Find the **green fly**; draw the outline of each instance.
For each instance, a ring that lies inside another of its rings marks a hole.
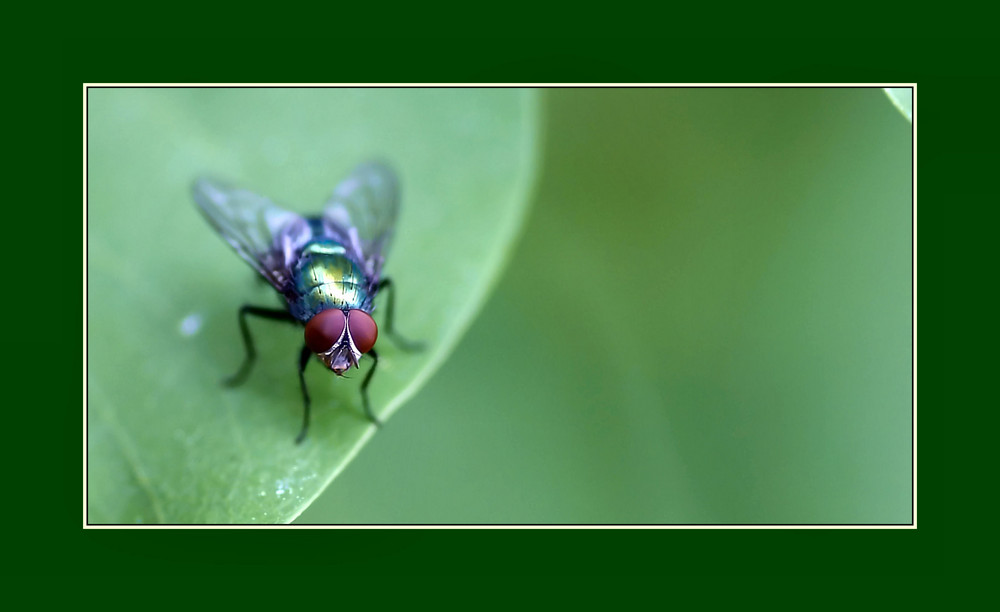
[[[366,354],[373,361],[361,384],[362,403],[368,420],[379,425],[368,398],[368,387],[379,359],[374,347],[379,329],[371,315],[377,293],[387,290],[385,327],[387,334],[407,350],[419,347],[393,335],[393,300],[391,279],[381,277],[381,272],[399,211],[399,187],[395,173],[384,164],[373,162],[360,165],[336,187],[319,216],[304,216],[282,209],[263,196],[207,179],[198,179],[193,186],[193,197],[209,223],[283,298],[287,308],[281,309],[244,305],[239,310],[238,321],[246,353],[240,369],[224,383],[232,387],[245,381],[257,355],[247,324],[247,315],[304,325],[304,344],[298,357],[298,371],[304,406],[303,424],[295,442],[302,443],[310,424],[310,399],[303,373],[313,354],[339,377],[352,366],[360,368],[359,362]]]

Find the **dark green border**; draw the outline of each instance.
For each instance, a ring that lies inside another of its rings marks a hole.
[[[72,254],[82,253],[80,213],[82,82],[915,82],[919,83],[921,228],[955,227],[934,202],[957,202],[956,176],[965,176],[976,161],[954,156],[979,133],[972,108],[946,114],[947,104],[968,106],[968,78],[996,80],[986,40],[921,40],[882,36],[856,40],[650,39],[507,40],[474,38],[463,40],[288,40],[255,45],[251,40],[68,39],[58,44],[54,124],[61,128],[53,147],[62,166],[55,205],[67,226],[57,228]],[[934,410],[935,393],[921,393],[923,445],[919,531],[779,531],[464,531],[353,531],[81,530],[79,390],[69,365],[66,385],[51,399],[59,417],[49,419],[57,452],[42,458],[35,469],[58,475],[63,486],[41,518],[45,527],[23,568],[49,572],[57,568],[118,579],[202,572],[238,576],[255,567],[276,577],[297,578],[287,585],[292,596],[311,577],[323,577],[313,585],[322,589],[353,576],[383,577],[395,567],[414,575],[453,579],[467,574],[590,575],[655,576],[662,580],[683,574],[821,575],[841,574],[902,575],[923,569],[948,569],[946,552],[972,517],[955,526],[943,510],[936,485],[945,474],[934,462],[945,426]],[[924,380],[931,378],[933,354],[925,348]],[[922,270],[930,275],[939,268],[925,258]],[[31,441],[23,456],[37,456],[37,446]],[[922,311],[924,324],[933,316],[933,305]],[[955,508],[962,499],[951,495],[949,506]],[[934,284],[919,284],[927,296]],[[924,340],[935,335],[925,327]]]

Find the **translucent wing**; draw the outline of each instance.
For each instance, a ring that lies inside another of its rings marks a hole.
[[[368,162],[357,167],[347,178],[337,185],[323,212],[324,226],[343,244],[354,252],[358,259],[364,263],[366,273],[371,278],[377,278],[390,244],[399,206],[399,189],[396,174],[387,166],[378,162]]]
[[[280,208],[268,199],[249,191],[232,187],[206,179],[198,179],[192,187],[194,199],[207,220],[236,251],[247,262],[279,291],[283,291],[291,277],[291,270],[294,254],[309,239],[310,233],[307,221],[303,217]]]

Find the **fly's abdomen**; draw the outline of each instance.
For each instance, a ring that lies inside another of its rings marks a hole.
[[[344,247],[334,242],[324,241],[307,244],[295,269],[294,288],[294,295],[290,302],[292,315],[304,322],[320,312],[331,308],[348,309],[362,308],[368,300],[368,288],[362,269],[347,256]]]

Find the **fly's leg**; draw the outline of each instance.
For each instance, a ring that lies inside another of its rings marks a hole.
[[[385,289],[387,294],[386,303],[386,308],[385,329],[386,333],[399,348],[407,352],[413,352],[422,350],[425,346],[423,342],[407,340],[396,333],[393,326],[394,298],[393,286],[390,279],[386,278],[381,280],[377,287],[377,292]]]
[[[245,358],[238,371],[223,381],[224,386],[232,387],[242,384],[245,380],[256,358],[256,351],[247,323],[247,315],[252,315],[267,319],[288,321],[293,323],[297,321],[290,313],[285,310],[243,305],[239,311],[239,325],[245,349]]]
[[[367,418],[379,428],[381,423],[371,410],[367,389],[376,368],[378,361],[378,356],[376,350],[372,349],[366,354],[372,358],[373,363],[371,367],[368,371],[361,385],[361,391],[363,407]]]
[[[304,412],[302,428],[295,441],[299,445],[304,439],[307,433],[310,422],[310,400],[304,376],[304,371],[310,360],[312,353],[308,346],[303,346],[299,358],[299,365],[298,370],[301,388],[304,404]]]

